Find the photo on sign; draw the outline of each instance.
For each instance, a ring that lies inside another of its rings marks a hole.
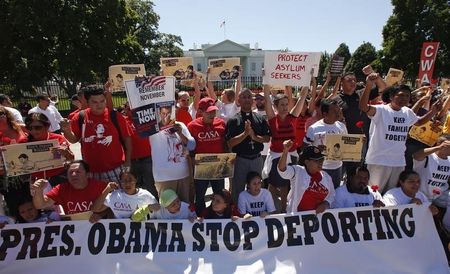
[[[221,153],[219,154],[196,154],[195,156],[194,179],[203,180],[215,180],[233,177],[234,173],[234,162],[236,157],[236,153]]]
[[[145,67],[144,64],[124,64],[122,65],[114,65],[109,67],[109,81],[112,85],[112,91],[115,92],[121,91],[125,91],[125,87],[124,85],[125,81],[135,79],[135,76],[139,75],[144,76],[146,75]]]
[[[209,81],[215,81],[234,80],[238,78],[240,73],[240,58],[223,58],[221,59],[213,59],[209,60],[208,65],[209,69],[209,73],[208,77]]]
[[[429,121],[424,124],[419,126],[412,126],[410,130],[409,135],[411,138],[416,140],[429,146],[433,146],[437,141],[437,139],[441,136],[443,132],[443,127],[439,124],[431,122],[433,121]]]
[[[404,73],[403,71],[398,69],[392,68],[390,68],[387,74],[386,79],[385,81],[388,86],[392,86],[398,84],[402,81]]]
[[[342,161],[357,162],[361,161],[361,153],[364,141],[364,135],[360,134],[327,134],[325,137],[326,153],[325,151],[326,156],[325,159],[327,160]]]
[[[57,139],[53,140],[50,140],[10,145],[2,147],[3,149],[2,153],[7,176],[17,176],[27,174],[63,167],[65,158],[59,153],[51,149],[59,146]]]
[[[160,58],[160,65],[162,72],[162,76],[174,76],[177,81],[189,79],[193,79],[194,75],[193,58],[191,57],[178,57],[174,58]]]

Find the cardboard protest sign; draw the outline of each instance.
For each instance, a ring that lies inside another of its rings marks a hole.
[[[321,54],[320,52],[265,52],[264,65],[265,72],[263,78],[263,84],[289,86],[309,86],[311,79],[311,72],[314,68],[313,76],[316,77],[318,73]]]
[[[361,153],[364,140],[364,134],[327,134],[325,137],[325,144],[327,148],[326,153],[326,160],[357,162],[361,161]]]
[[[58,142],[55,138],[54,140],[49,140],[4,146],[2,153],[6,169],[7,176],[17,176],[27,174],[63,167],[64,165],[64,159],[61,154],[52,151],[51,149],[59,146]]]
[[[230,177],[233,177],[234,171],[234,162],[236,157],[236,153],[223,153],[219,154],[195,154],[195,160],[194,179],[205,180],[213,180],[222,179]]]
[[[125,89],[124,85],[124,81],[132,80],[138,75],[145,76],[146,74],[145,68],[144,64],[124,64],[120,65],[114,65],[109,67],[109,80],[112,85],[112,91],[115,92],[120,91],[124,91]]]
[[[409,132],[409,136],[412,138],[429,146],[433,146],[436,142],[438,138],[442,135],[443,131],[443,127],[441,125],[431,122],[433,121],[429,121],[424,124],[419,126],[412,126]]]
[[[208,80],[210,81],[233,80],[239,78],[240,62],[240,58],[224,58],[220,59],[213,59],[209,60],[209,71]]]
[[[392,86],[398,84],[403,78],[404,72],[401,70],[393,68],[390,68],[386,76],[386,80],[385,81],[387,85],[388,86]]]
[[[191,79],[195,78],[194,77],[193,57],[177,57],[175,58],[160,58],[160,64],[163,76],[174,76],[177,81],[182,80]]]
[[[440,86],[445,93],[449,88],[450,86],[450,78],[442,78],[441,81]]]
[[[170,120],[175,118],[175,78],[172,76],[168,77],[160,76],[151,76],[149,77],[143,77],[133,80],[125,82],[126,91],[132,114],[133,123],[139,135],[145,137],[155,134],[161,129],[160,126],[162,120]]]
[[[331,62],[330,69],[331,76],[337,76],[341,75],[344,69],[344,65],[345,57],[342,57],[337,55],[333,55]]]
[[[420,83],[422,83],[426,82],[431,83],[433,79],[433,75],[434,67],[439,45],[439,42],[424,42],[423,45],[421,53],[420,65],[419,70],[418,79],[420,79]]]

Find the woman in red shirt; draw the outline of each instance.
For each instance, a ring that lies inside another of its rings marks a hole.
[[[262,175],[263,179],[268,183],[268,189],[271,193],[273,197],[280,197],[281,203],[279,210],[282,212],[286,212],[287,195],[288,194],[290,182],[280,177],[277,171],[277,165],[282,152],[283,152],[283,141],[288,140],[296,141],[295,131],[297,123],[297,118],[300,114],[308,92],[308,87],[303,87],[301,90],[301,94],[295,106],[290,111],[289,102],[292,97],[292,91],[290,87],[287,88],[287,94],[277,94],[274,98],[272,107],[269,88],[266,84],[264,87],[264,93],[266,101],[265,107],[268,121],[272,134],[269,153],[264,164]],[[290,158],[290,163],[296,163],[298,156],[296,149],[297,146],[293,146],[289,152]]]

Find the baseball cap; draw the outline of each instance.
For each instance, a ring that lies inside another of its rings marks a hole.
[[[258,97],[264,97],[264,95],[265,97],[264,92],[260,92],[260,93],[255,94],[255,98]]]
[[[210,112],[216,110],[218,110],[217,106],[215,106],[215,102],[212,98],[208,97],[202,98],[199,102],[198,108],[204,112]]]
[[[160,198],[160,203],[163,207],[167,207],[174,201],[178,198],[178,197],[175,191],[171,189],[166,189],[161,193]]]
[[[321,151],[318,147],[314,146],[309,146],[305,148],[304,147],[302,154],[302,155],[304,159],[313,160],[320,160],[324,158],[326,156],[324,155],[323,155]]]

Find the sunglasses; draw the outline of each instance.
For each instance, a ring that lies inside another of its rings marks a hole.
[[[0,112],[0,116],[5,116],[5,118],[7,114],[4,112]]]
[[[36,131],[44,129],[45,127],[41,125],[37,126],[27,126],[27,129],[30,130],[38,130]]]

